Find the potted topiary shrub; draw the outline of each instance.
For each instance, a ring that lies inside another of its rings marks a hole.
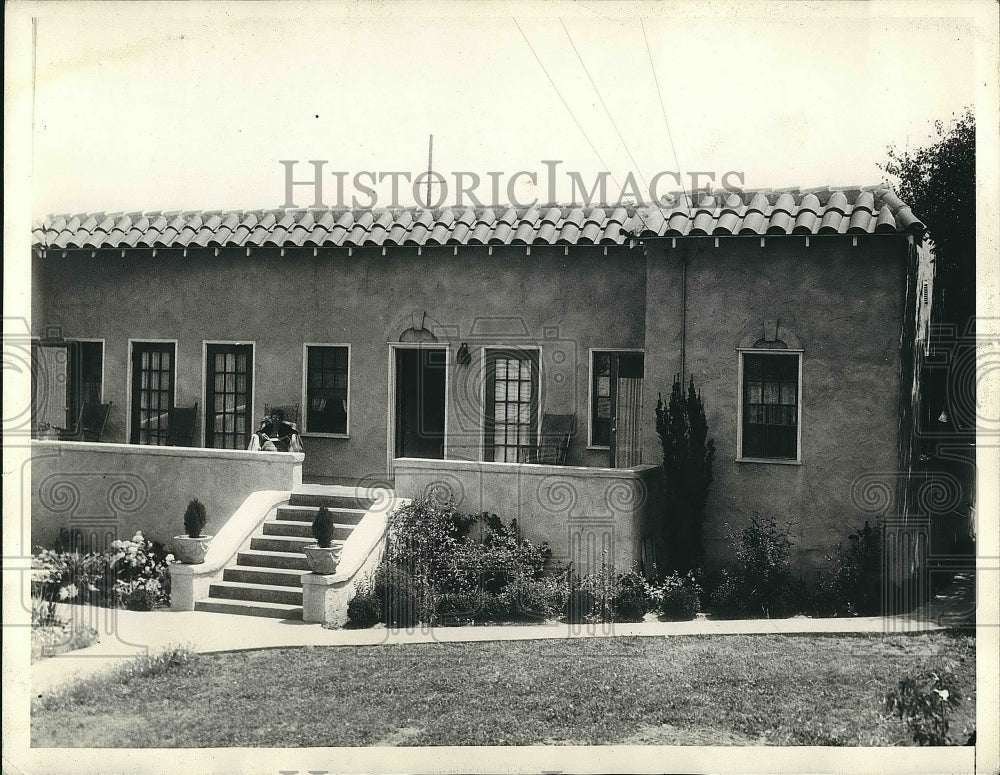
[[[321,506],[314,520],[312,527],[312,532],[317,541],[316,545],[309,545],[304,548],[310,567],[315,574],[328,575],[335,573],[340,560],[342,544],[333,544],[334,524],[334,518],[326,506]]]
[[[181,562],[187,564],[200,564],[204,561],[212,536],[201,535],[207,520],[205,506],[198,499],[192,499],[189,503],[184,515],[185,535],[175,536],[173,541],[176,558]]]

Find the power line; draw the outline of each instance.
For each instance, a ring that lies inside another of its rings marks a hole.
[[[651,70],[658,96],[662,114],[668,136],[676,167],[678,176],[681,176],[681,169],[675,147],[660,86],[655,67],[648,38],[642,18],[640,18],[640,23],[651,68]],[[681,187],[683,191],[683,181]]]
[[[558,19],[581,65],[612,125],[634,168],[639,175],[646,189],[649,190],[649,185],[642,172],[611,113],[602,96],[582,57],[573,40],[562,18]]]
[[[515,25],[518,29],[535,58],[541,68],[564,106],[604,169],[608,171],[615,183],[621,192],[621,186],[612,172],[596,148],[560,91],[518,22],[515,17],[511,17]]]

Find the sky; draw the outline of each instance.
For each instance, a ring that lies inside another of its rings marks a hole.
[[[866,4],[832,5],[806,16],[797,5],[736,4],[627,6],[585,2],[553,5],[318,5],[92,4],[42,7],[36,22],[32,150],[32,214],[101,211],[275,208],[286,204],[284,160],[295,160],[294,180],[312,180],[311,160],[324,160],[324,204],[373,201],[352,185],[356,172],[406,172],[413,178],[427,168],[428,136],[434,134],[434,169],[443,173],[448,189],[435,188],[432,199],[455,205],[455,171],[474,173],[482,180],[472,193],[487,203],[494,198],[488,173],[498,173],[500,201],[577,199],[570,172],[589,188],[606,169],[608,198],[615,199],[631,171],[644,199],[657,172],[681,172],[686,186],[692,170],[712,174],[718,187],[727,171],[746,187],[878,184],[887,146],[916,147],[930,141],[933,119],[947,119],[974,103],[974,28],[961,19],[877,16]],[[378,205],[391,204],[391,176],[374,187]],[[413,203],[413,186],[399,177],[397,204]],[[312,205],[312,187],[294,187],[293,203]],[[677,188],[672,177],[660,177],[658,194]],[[346,172],[343,197],[338,194],[334,172]],[[536,173],[535,185],[524,174],[507,187],[516,172]],[[561,162],[551,174],[545,160]]]

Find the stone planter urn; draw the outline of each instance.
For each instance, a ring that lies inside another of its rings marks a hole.
[[[214,536],[199,536],[193,538],[187,535],[181,535],[173,537],[173,544],[175,557],[182,563],[187,564],[198,564],[203,563],[211,541]]]
[[[322,547],[317,544],[305,546],[304,549],[310,567],[313,572],[319,575],[330,575],[335,573],[340,561],[342,549],[342,545],[338,545],[327,547]]]

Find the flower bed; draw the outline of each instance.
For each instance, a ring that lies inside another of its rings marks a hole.
[[[40,621],[53,614],[55,602],[82,602],[108,607],[119,607],[134,610],[151,610],[169,606],[169,575],[167,569],[173,558],[160,543],[148,541],[139,530],[131,539],[113,541],[108,552],[84,552],[72,545],[55,550],[41,549],[32,559],[33,622],[36,609]]]
[[[405,628],[420,622],[432,625],[528,623],[564,618],[572,622],[640,622],[649,612],[662,610],[670,619],[693,619],[700,607],[700,589],[692,577],[670,576],[661,583],[651,584],[634,571],[618,572],[605,561],[599,572],[580,577],[570,568],[547,568],[552,556],[547,544],[534,544],[521,536],[516,519],[507,524],[495,514],[462,515],[452,504],[419,498],[389,516],[388,544],[384,562],[370,578],[361,583],[347,610],[350,625],[357,627],[371,626],[377,622]]]

